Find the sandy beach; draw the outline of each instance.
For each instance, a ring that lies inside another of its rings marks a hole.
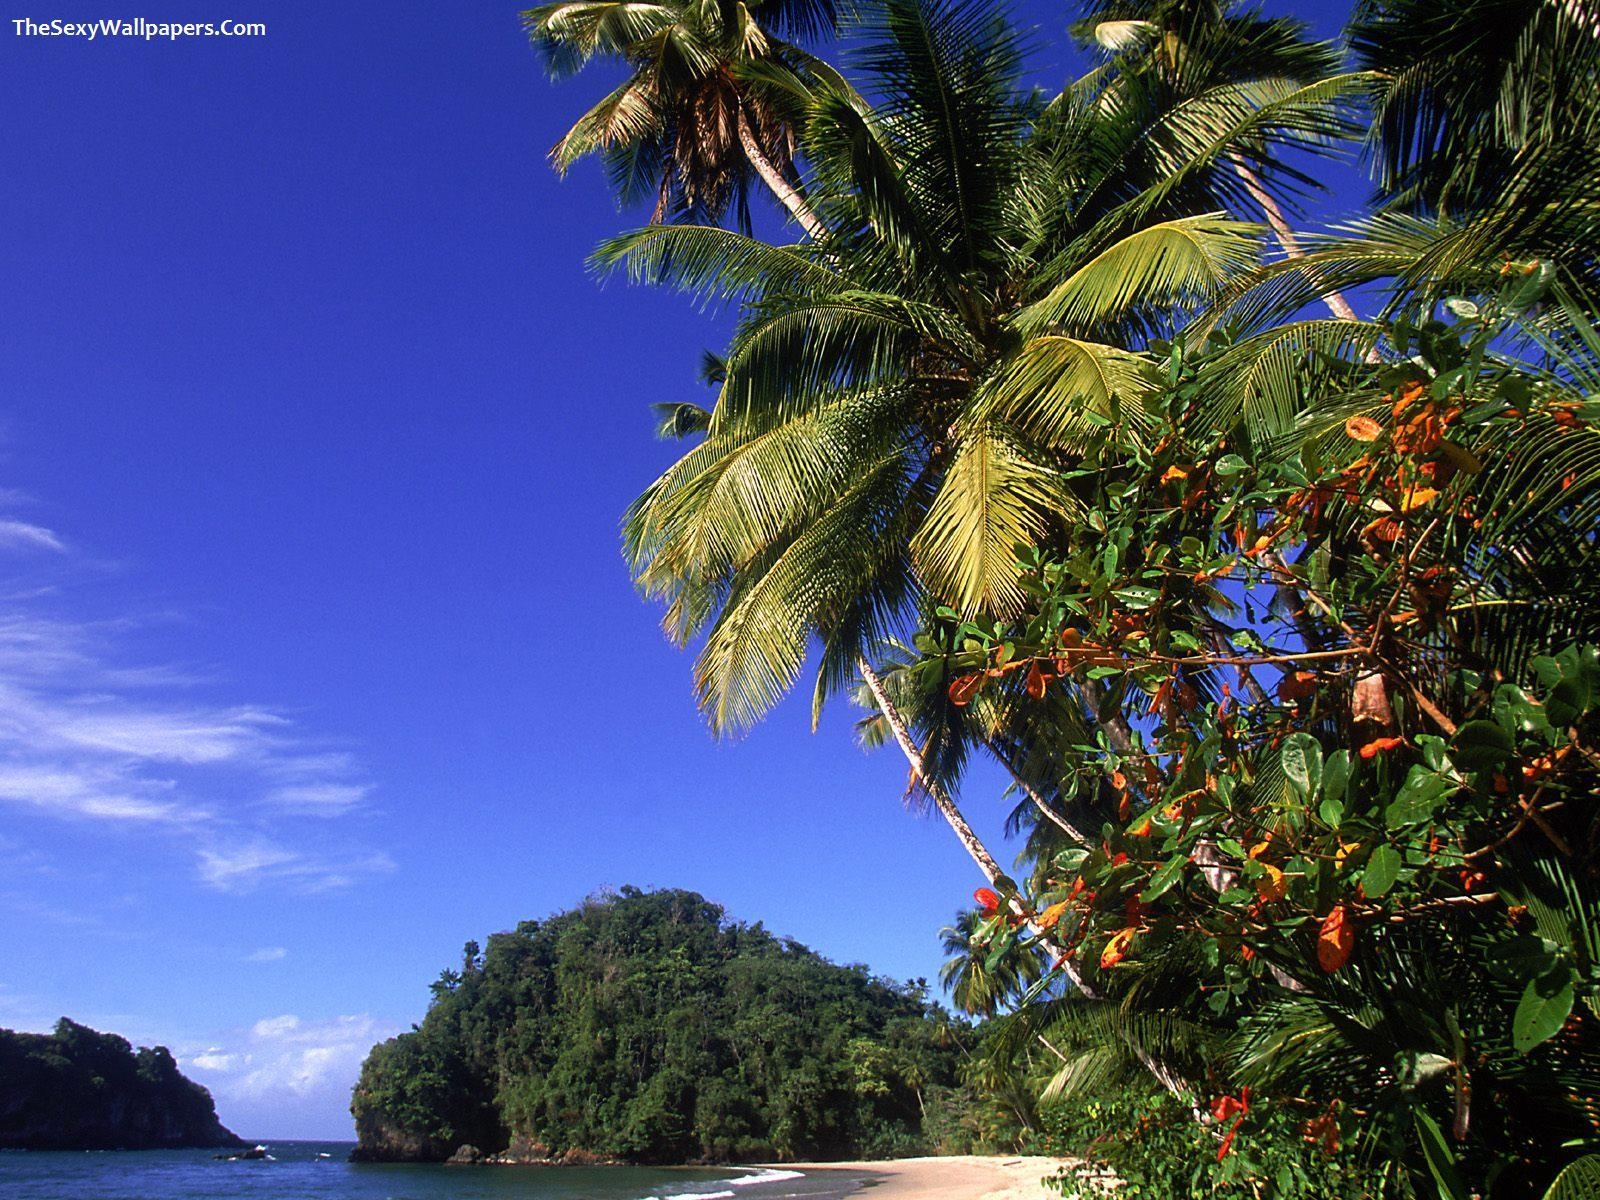
[[[1064,1160],[1040,1156],[966,1156],[925,1157],[883,1161],[771,1164],[775,1169],[802,1170],[809,1175],[846,1171],[868,1180],[858,1195],[871,1200],[1061,1200],[1062,1194],[1045,1186],[1042,1181],[1067,1165]]]

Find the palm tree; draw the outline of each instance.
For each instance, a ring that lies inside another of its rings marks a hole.
[[[1353,18],[1349,39],[1359,58],[1376,73],[1372,146],[1381,192],[1390,207],[1416,214],[1465,214],[1504,207],[1508,183],[1515,187],[1533,161],[1544,159],[1541,168],[1595,169],[1581,160],[1586,143],[1591,159],[1600,101],[1595,92],[1600,68],[1600,19],[1589,5],[1573,0],[1360,0]]]
[[[1244,139],[1221,156],[1213,171],[1236,179],[1213,179],[1213,184],[1238,212],[1259,211],[1288,257],[1301,256],[1300,242],[1289,222],[1279,195],[1286,190],[1315,190],[1317,181],[1285,160],[1284,149],[1315,150],[1359,136],[1360,128],[1350,103],[1370,82],[1360,74],[1339,73],[1339,56],[1332,43],[1308,41],[1304,24],[1288,18],[1267,18],[1256,12],[1237,12],[1232,0],[1095,0],[1077,28],[1079,33],[1114,54],[1115,71],[1107,76],[1107,100],[1145,113],[1151,155],[1168,158],[1182,154],[1182,122],[1174,119],[1189,110],[1250,113],[1287,95],[1322,96],[1325,104],[1290,109],[1291,122],[1265,135]],[[1344,295],[1333,289],[1322,298],[1338,319],[1357,319]]]
[[[1370,150],[1383,207],[1339,237],[1310,239],[1303,257],[1268,267],[1242,287],[1228,315],[1237,328],[1267,332],[1330,353],[1329,334],[1284,321],[1326,289],[1379,286],[1388,299],[1385,317],[1410,308],[1425,309],[1451,296],[1486,296],[1498,292],[1508,260],[1539,259],[1556,272],[1560,291],[1590,312],[1600,306],[1600,260],[1594,253],[1600,215],[1600,24],[1583,4],[1541,0],[1362,0],[1351,27],[1351,43],[1373,81]],[[1287,392],[1280,386],[1268,403],[1282,415]]]
[[[1249,105],[1196,108],[1175,124],[1174,143],[1190,154],[1152,158],[1146,113],[1106,102],[1103,71],[1041,108],[1018,89],[1016,39],[991,4],[885,2],[864,59],[880,99],[875,109],[820,77],[812,81],[801,141],[812,169],[811,206],[830,233],[825,244],[774,247],[727,230],[685,225],[654,227],[611,240],[596,256],[641,278],[744,301],[706,436],[636,500],[625,521],[625,547],[642,588],[667,602],[666,631],[679,643],[704,637],[696,675],[701,704],[718,731],[751,725],[797,680],[814,640],[821,647],[813,714],[829,695],[862,679],[913,771],[985,876],[1003,890],[1010,881],[958,811],[950,779],[925,760],[868,656],[898,626],[942,603],[975,617],[1014,612],[1024,598],[1016,552],[1084,514],[1060,472],[1090,450],[1106,421],[1145,421],[1140,402],[1153,386],[1149,361],[1130,348],[1167,329],[1258,258],[1257,228],[1221,215],[1213,165],[1235,148],[1314,121],[1327,96],[1298,89]]]
[[[523,23],[556,77],[572,74],[598,59],[621,61],[631,72],[621,84],[579,118],[550,154],[561,173],[582,157],[598,153],[623,204],[654,197],[654,222],[673,216],[716,222],[733,206],[743,228],[748,226],[747,191],[753,175],[760,180],[814,239],[826,233],[801,196],[793,163],[795,136],[786,117],[778,83],[827,68],[776,34],[805,38],[834,28],[839,17],[835,0],[753,0],[664,0],[652,4],[611,0],[559,0],[524,12]]]
[[[1255,228],[1219,214],[1204,175],[1231,142],[1280,124],[1302,97],[1239,119],[1197,121],[1188,136],[1198,148],[1187,165],[1143,161],[1144,129],[1100,105],[1093,87],[1074,88],[1039,113],[1015,89],[1015,42],[986,4],[887,4],[875,66],[886,101],[869,113],[818,87],[804,143],[814,169],[813,207],[836,232],[824,247],[773,247],[725,230],[688,226],[650,228],[612,240],[597,255],[602,263],[625,262],[633,275],[745,301],[707,436],[647,489],[626,516],[626,549],[642,587],[667,602],[667,631],[677,641],[706,636],[697,671],[701,701],[716,729],[749,726],[798,678],[812,635],[823,650],[815,703],[849,683],[864,652],[922,599],[972,615],[1014,612],[1022,598],[1015,548],[1080,515],[1058,469],[1086,451],[1104,420],[1143,421],[1140,400],[1152,387],[1148,361],[1131,349],[1215,292],[1259,254]]]
[[[941,944],[947,959],[940,969],[940,981],[950,994],[951,1002],[957,1009],[974,1016],[991,1017],[1003,1008],[1015,1007],[1042,975],[1038,959],[1030,955],[1006,955],[990,966],[988,946],[974,941],[985,918],[978,910],[964,910],[958,913],[956,924],[941,930]]]

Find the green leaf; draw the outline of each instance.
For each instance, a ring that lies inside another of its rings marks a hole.
[[[1174,855],[1156,872],[1148,886],[1140,894],[1140,902],[1148,904],[1163,894],[1179,881],[1189,861],[1187,853],[1180,852]]]
[[[1591,1200],[1600,1195],[1600,1155],[1589,1154],[1570,1163],[1561,1170],[1542,1200]]]
[[[1588,710],[1592,702],[1587,682],[1580,678],[1567,678],[1557,684],[1548,695],[1546,702],[1546,714],[1550,724],[1559,729],[1564,729],[1576,723]]]
[[[1351,773],[1351,758],[1348,750],[1340,749],[1327,756],[1323,772],[1322,793],[1328,800],[1341,801],[1345,798]],[[1328,822],[1333,825],[1338,822]]]
[[[1390,829],[1429,821],[1442,798],[1458,789],[1450,781],[1420,765],[1413,765],[1402,786],[1386,809],[1385,820]]]
[[[1454,1155],[1446,1142],[1438,1124],[1424,1112],[1414,1109],[1413,1118],[1417,1134],[1429,1171],[1438,1187],[1441,1200],[1469,1200],[1469,1194],[1460,1176]]]
[[[1116,589],[1113,594],[1123,601],[1130,609],[1139,610],[1149,609],[1160,597],[1160,593],[1157,589],[1141,586],[1130,586]]]
[[[984,964],[984,971],[993,974],[1001,963],[1010,949],[1013,938],[1012,934],[1008,929],[995,939],[993,947]]]
[[[1451,759],[1460,770],[1474,772],[1492,769],[1514,757],[1515,745],[1510,734],[1496,722],[1487,720],[1474,720],[1465,723],[1458,730],[1451,744]]]
[[[1374,849],[1362,874],[1361,883],[1367,897],[1375,899],[1385,895],[1396,881],[1403,862],[1401,854],[1392,846],[1385,842]]]
[[[1533,932],[1527,931],[1512,936],[1491,946],[1485,956],[1486,964],[1495,975],[1514,983],[1523,983],[1551,972],[1559,963],[1559,948],[1556,943]]]
[[[1280,758],[1285,774],[1300,801],[1309,801],[1321,785],[1323,761],[1321,746],[1314,736],[1302,732],[1293,734],[1285,740],[1280,752]]]
[[[1564,962],[1555,969],[1528,983],[1513,1015],[1513,1044],[1518,1053],[1525,1053],[1560,1030],[1571,1012],[1574,996],[1572,972]]]
[[[1058,853],[1053,860],[1056,867],[1065,872],[1075,873],[1080,870],[1088,855],[1088,851],[1080,847],[1073,847]]]
[[[1407,1050],[1397,1055],[1395,1061],[1395,1082],[1405,1091],[1414,1091],[1445,1075],[1453,1065],[1452,1060],[1436,1053]]]

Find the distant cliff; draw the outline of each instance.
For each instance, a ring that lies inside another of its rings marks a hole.
[[[210,1093],[181,1074],[171,1053],[164,1047],[134,1049],[125,1038],[97,1032],[63,1017],[49,1036],[0,1029],[0,1148],[45,1150],[136,1149],[239,1146],[245,1144],[218,1122]]]
[[[461,970],[447,971],[433,986],[435,999],[419,1028],[372,1049],[351,1103],[360,1142],[355,1157],[372,1160],[441,1160],[462,1148],[503,1161],[630,1161],[667,1162],[877,1157],[942,1150],[941,1117],[962,1101],[954,1079],[960,1029],[928,1002],[921,989],[874,978],[864,968],[836,966],[792,941],[726,919],[723,910],[693,892],[624,890],[490,939],[485,953],[469,943]]]

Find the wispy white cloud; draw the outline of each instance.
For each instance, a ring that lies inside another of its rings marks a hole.
[[[319,746],[295,720],[270,706],[198,700],[203,678],[167,664],[124,664],[124,634],[138,627],[134,621],[76,620],[59,615],[47,592],[30,601],[20,592],[4,600],[0,616],[0,803],[65,820],[93,822],[131,836],[154,833],[181,838],[194,855],[196,878],[207,887],[237,893],[272,884],[301,893],[340,889],[394,868],[391,859],[364,848],[330,846],[326,830],[296,838],[295,818],[341,818],[364,808],[370,790],[359,763],[347,751]],[[53,549],[68,571],[76,556],[53,530],[0,516],[0,563],[26,550]]]
[[[244,956],[244,961],[250,963],[268,963],[281,961],[288,957],[288,950],[283,947],[263,947]]]
[[[321,783],[284,786],[269,793],[268,802],[275,808],[283,812],[318,816],[339,816],[363,804],[371,788],[360,784]]]
[[[218,1048],[210,1048],[203,1052],[192,1055],[184,1060],[184,1065],[190,1068],[210,1072],[228,1072],[234,1070],[242,1060],[241,1055],[224,1053]]]
[[[307,894],[345,890],[364,878],[392,872],[395,868],[393,860],[381,852],[357,852],[344,855],[303,851],[279,845],[263,838],[235,845],[218,845],[198,850],[200,876],[203,882],[220,891],[240,893],[251,891],[268,884],[281,884],[296,892]]]
[[[13,519],[0,518],[0,548],[42,549],[64,554],[67,548],[65,544],[55,532],[41,526]]]
[[[0,800],[23,804],[55,813],[108,820],[189,824],[206,818],[204,810],[188,808],[169,799],[173,784],[166,780],[135,777],[113,764],[14,762],[0,762]]]

